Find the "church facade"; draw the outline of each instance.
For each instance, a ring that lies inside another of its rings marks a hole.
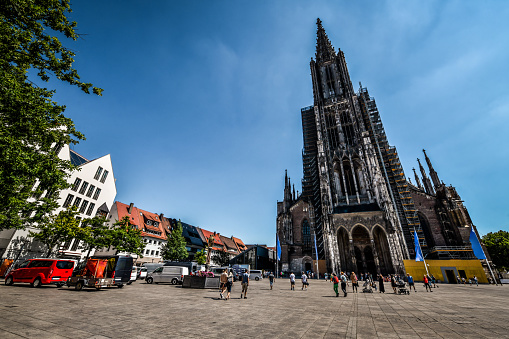
[[[427,155],[425,156],[430,172],[431,182],[421,165],[422,182],[415,172],[415,184],[406,178],[395,147],[389,144],[375,101],[361,85],[358,91],[354,91],[348,71],[344,53],[339,49],[336,53],[318,18],[316,53],[310,64],[313,88],[314,104],[301,110],[303,133],[303,166],[302,193],[297,195],[290,179],[286,173],[283,201],[277,203],[276,231],[282,250],[279,270],[296,272],[312,270],[320,273],[345,271],[350,272],[380,274],[405,273],[403,260],[415,258],[413,235],[416,231],[424,254],[430,258],[473,257],[468,237],[472,224],[469,215],[454,187],[448,187],[440,181]]]

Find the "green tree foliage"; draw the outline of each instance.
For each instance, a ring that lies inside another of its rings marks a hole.
[[[115,247],[119,251],[135,254],[143,258],[143,253],[145,245],[141,236],[141,232],[136,226],[131,224],[129,216],[125,216],[125,217],[115,223],[111,234],[112,240],[111,245]]]
[[[206,263],[207,259],[207,255],[205,250],[200,250],[202,251],[199,251],[195,254],[194,259],[199,265],[203,265]]]
[[[52,77],[76,86],[86,93],[93,92],[101,96],[102,90],[82,81],[76,70],[72,67],[75,53],[62,45],[60,38],[75,40],[80,36],[75,32],[76,23],[68,20],[66,15],[71,12],[69,0],[1,0],[0,6],[0,160],[0,229],[23,228],[30,224],[43,223],[49,214],[57,208],[58,191],[69,186],[66,181],[67,173],[74,169],[71,162],[59,159],[55,150],[62,145],[76,143],[85,137],[76,130],[73,121],[63,115],[66,106],[61,106],[52,100],[54,91],[39,87],[30,80],[38,79],[46,82]]]
[[[82,234],[82,230],[80,227],[80,220],[76,218],[79,213],[74,208],[61,211],[58,215],[49,216],[45,221],[38,224],[37,227],[37,231],[30,231],[29,235],[47,246],[48,251],[47,256],[49,258],[57,246],[68,241],[70,241],[75,238],[81,239]]]
[[[494,264],[499,268],[509,269],[509,232],[501,230],[495,233],[491,232],[482,237],[482,241],[487,249]]]
[[[226,251],[220,251],[218,252],[212,256],[212,260],[217,264],[220,266],[229,266],[230,256]]]
[[[186,247],[186,243],[185,239],[182,234],[182,225],[180,219],[173,228],[171,233],[168,238],[167,242],[161,250],[161,255],[164,260],[178,261],[182,261],[188,259],[188,255]]]
[[[109,229],[105,224],[108,220],[103,216],[96,216],[96,217],[88,219],[83,220],[82,225],[82,236],[83,244],[81,248],[87,252],[85,261],[89,256],[92,250],[100,248],[107,248],[113,244],[115,229]]]

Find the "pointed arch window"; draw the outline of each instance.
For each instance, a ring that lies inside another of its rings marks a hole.
[[[302,224],[302,238],[303,250],[310,250],[311,248],[311,234],[310,227],[309,223],[307,219],[305,219]]]

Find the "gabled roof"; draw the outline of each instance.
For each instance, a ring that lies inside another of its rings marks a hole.
[[[246,246],[241,239],[234,237],[232,237],[232,239],[235,243],[239,249],[240,252],[248,248]]]
[[[210,236],[213,236],[214,240],[214,245],[212,248],[212,250],[216,250],[223,251],[225,248],[224,244],[217,233],[214,236],[214,233],[197,227],[197,229],[198,229],[202,232],[205,239],[209,239]]]
[[[220,238],[222,242],[223,242],[227,249],[227,250],[231,252],[232,251],[237,252],[239,251],[237,246],[233,240],[227,237],[220,235]]]
[[[137,226],[138,229],[142,231],[142,236],[146,236],[159,239],[166,240],[166,233],[158,215],[154,213],[143,210],[133,206],[131,213],[128,213],[129,205],[116,201],[119,220],[128,215],[131,224]],[[144,217],[150,220],[157,221],[158,225],[157,227],[152,225],[145,224],[145,220]],[[154,234],[147,232],[147,230],[150,231],[160,232],[160,235]]]

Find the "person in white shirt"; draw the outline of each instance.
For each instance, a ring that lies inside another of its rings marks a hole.
[[[294,290],[295,286],[295,276],[293,272],[291,272],[290,277],[291,286],[291,290]]]
[[[306,274],[303,271],[302,274],[301,278],[302,282],[302,286],[301,290],[307,290],[308,283],[307,280],[308,279]]]

